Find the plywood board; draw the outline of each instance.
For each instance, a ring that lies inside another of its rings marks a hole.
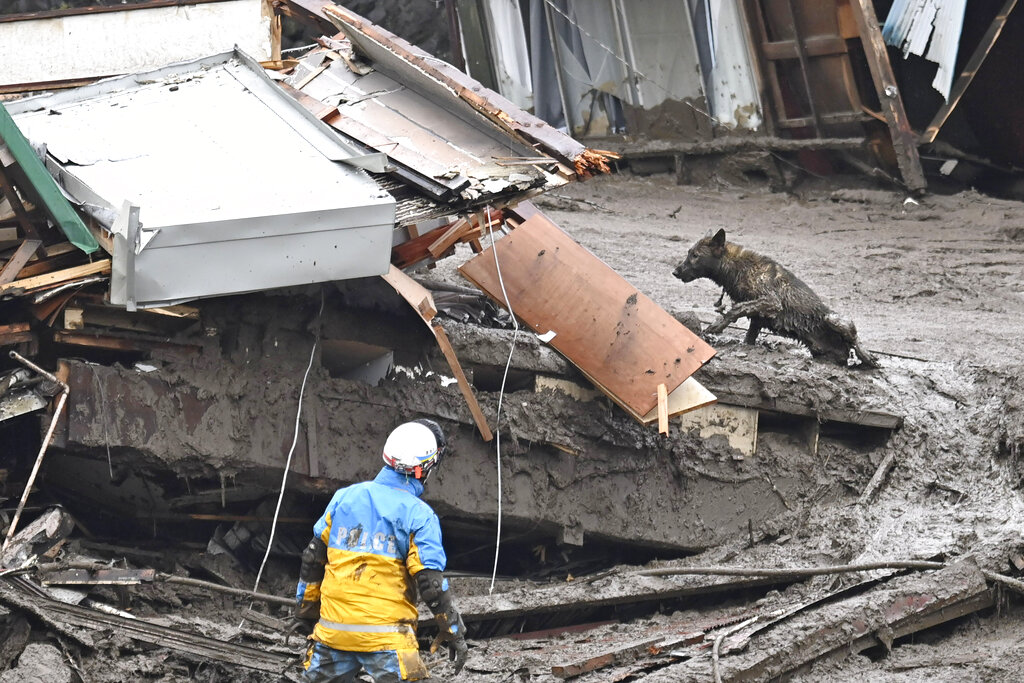
[[[529,218],[510,234],[460,267],[461,273],[501,305],[507,307],[492,252],[496,248],[501,275],[513,313],[539,334],[555,332],[549,343],[586,374],[592,381],[632,414],[642,416],[657,406],[657,386],[663,382],[670,393],[715,354],[713,349],[599,259],[576,242],[540,213]]]
[[[758,418],[759,412],[755,409],[719,404],[708,406],[684,414],[680,419],[680,429],[684,432],[696,429],[704,440],[716,435],[725,435],[731,447],[750,457],[756,452]]]
[[[693,377],[689,377],[678,387],[668,395],[668,417],[674,417],[717,402],[717,397],[708,390]],[[658,419],[657,407],[645,415],[641,420],[645,424],[649,424]]]

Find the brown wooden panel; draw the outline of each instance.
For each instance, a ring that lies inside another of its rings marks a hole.
[[[556,332],[549,343],[633,413],[643,416],[657,405],[657,386],[663,382],[670,393],[715,354],[714,350],[590,252],[576,242],[540,213],[531,217],[495,245],[506,291],[514,314],[539,334]],[[460,272],[500,304],[505,305],[491,247],[461,266]]]

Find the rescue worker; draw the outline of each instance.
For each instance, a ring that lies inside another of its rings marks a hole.
[[[420,419],[399,425],[388,436],[382,453],[385,465],[372,481],[362,482],[337,490],[314,528],[314,536],[303,554],[296,599],[296,617],[316,621],[304,662],[306,681],[351,683],[363,669],[378,683],[423,680],[430,676],[420,656],[415,632],[418,616],[413,578],[421,596],[433,613],[440,632],[432,650],[439,644],[447,644],[457,674],[464,665],[467,654],[464,623],[453,603],[452,593],[443,572],[447,563],[438,516],[420,497],[427,477],[439,466],[447,444],[440,426],[432,420]]]

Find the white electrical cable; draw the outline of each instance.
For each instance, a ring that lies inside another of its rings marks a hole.
[[[494,562],[489,593],[493,593],[495,587],[501,537],[502,507],[502,498],[501,494],[502,486],[500,431],[501,410],[506,384],[507,376],[520,328],[511,305],[505,288],[497,255],[493,231],[490,227],[491,221],[491,212],[489,204],[487,208],[487,221],[496,270],[505,305],[511,317],[515,330],[504,372],[500,389],[497,410],[495,429],[497,476],[497,520],[496,543]]]
[[[258,590],[262,575],[269,557],[275,536],[280,511],[286,488],[286,484],[294,451],[297,443],[304,392],[320,339],[320,323],[324,307],[325,294],[322,287],[320,308],[317,316],[315,336],[308,363],[300,389],[296,414],[293,440],[286,460],[282,482],[274,515],[267,547],[256,578],[253,590],[254,594]]]

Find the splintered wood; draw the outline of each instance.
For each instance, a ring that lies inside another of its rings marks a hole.
[[[541,214],[535,213],[495,245],[501,270],[500,281],[492,248],[488,248],[459,268],[461,273],[502,306],[508,308],[586,374],[593,383],[638,420],[646,422],[646,416],[657,409],[659,383],[670,394],[715,354],[713,349]]]
[[[392,264],[388,273],[382,276],[418,313],[433,334],[456,380],[483,440],[489,441],[494,437],[483,413],[447,336],[443,328],[435,318],[437,311],[429,291]]]

